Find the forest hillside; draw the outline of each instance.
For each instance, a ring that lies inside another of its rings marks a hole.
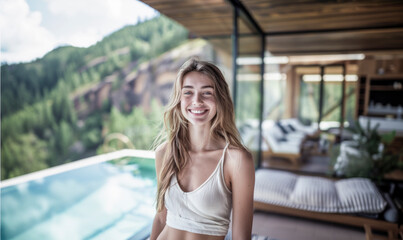
[[[103,142],[112,132],[130,139],[130,146],[139,149],[150,149],[153,141],[160,129],[163,107],[168,100],[170,90],[179,66],[191,55],[211,54],[211,47],[203,40],[188,40],[188,31],[163,15],[133,26],[127,26],[105,38],[89,48],[78,48],[70,46],[59,47],[33,62],[1,66],[1,178],[6,179],[80,159],[114,149],[119,145],[115,142]]]

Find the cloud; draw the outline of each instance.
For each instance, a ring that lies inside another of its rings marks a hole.
[[[87,47],[101,40],[107,35],[121,28],[126,25],[134,24],[139,20],[145,20],[157,15],[157,12],[143,3],[135,0],[88,0],[84,1],[80,0],[44,0],[37,3],[46,4],[39,9],[44,12],[32,11],[25,0],[0,0],[0,28],[2,36],[1,43],[1,61],[10,62],[29,61],[42,56],[49,51],[60,45],[71,45],[79,47]]]
[[[46,53],[54,48],[56,43],[55,38],[48,30],[41,26],[42,16],[40,12],[31,12],[28,5],[24,0],[0,0],[0,21],[1,43],[1,62],[5,61],[8,62],[14,62],[29,61],[42,56]]]
[[[99,41],[105,36],[117,30],[126,25],[135,24],[139,18],[150,18],[156,15],[156,11],[141,2],[133,0],[88,0],[84,1],[78,0],[46,0],[50,12],[58,22],[58,29],[63,29],[63,32],[58,31],[58,40],[60,44],[69,44],[81,47],[87,47]]]

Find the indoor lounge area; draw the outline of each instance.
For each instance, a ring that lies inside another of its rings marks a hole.
[[[143,0],[151,7],[189,29],[189,38],[204,38],[214,49],[209,60],[220,67],[231,87],[238,128],[245,145],[253,152],[256,167],[255,208],[253,233],[261,239],[402,239],[403,161],[402,155],[403,137],[403,87],[403,3],[399,1],[279,1],[239,0],[179,1]]]

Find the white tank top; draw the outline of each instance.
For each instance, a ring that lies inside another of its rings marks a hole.
[[[177,229],[194,233],[218,236],[225,236],[228,230],[230,221],[230,217],[232,206],[232,193],[227,187],[224,178],[224,172],[223,170],[225,153],[229,143],[224,148],[222,156],[216,168],[207,180],[196,189],[190,192],[184,192],[179,185],[175,174],[171,179],[170,186],[165,195],[165,205],[167,209],[167,215],[166,224],[170,227]]]

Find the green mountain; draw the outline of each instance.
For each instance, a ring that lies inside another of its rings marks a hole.
[[[134,74],[146,63],[171,49],[183,44],[188,38],[187,30],[164,16],[160,16],[133,26],[127,26],[105,38],[89,48],[79,48],[70,46],[58,47],[41,58],[29,63],[13,64],[2,64],[1,69],[1,138],[1,178],[6,179],[78,159],[94,154],[96,150],[102,151],[100,146],[106,133],[119,132],[135,136],[135,146],[143,148],[149,146],[157,131],[156,124],[162,110],[161,104],[148,97],[149,105],[154,111],[145,110],[141,107],[137,107],[136,97],[144,96],[132,94],[126,98],[116,97],[112,100],[108,96],[101,98],[107,85],[108,94],[114,91],[118,93],[120,89],[130,83],[137,88]]]
[[[42,58],[29,63],[15,64],[10,65],[6,64],[1,66],[2,88],[2,101],[1,105],[2,109],[2,117],[5,117],[20,110],[26,105],[30,105],[47,97],[47,95],[55,89],[60,82],[64,82],[70,89],[75,89],[90,82],[98,82],[106,76],[110,74],[114,71],[125,66],[130,62],[134,62],[140,63],[151,59],[184,42],[187,38],[188,34],[187,30],[164,16],[161,16],[133,26],[127,26],[116,32],[106,37],[101,41],[88,48],[80,48],[69,46],[60,47],[55,49],[47,54]]]

